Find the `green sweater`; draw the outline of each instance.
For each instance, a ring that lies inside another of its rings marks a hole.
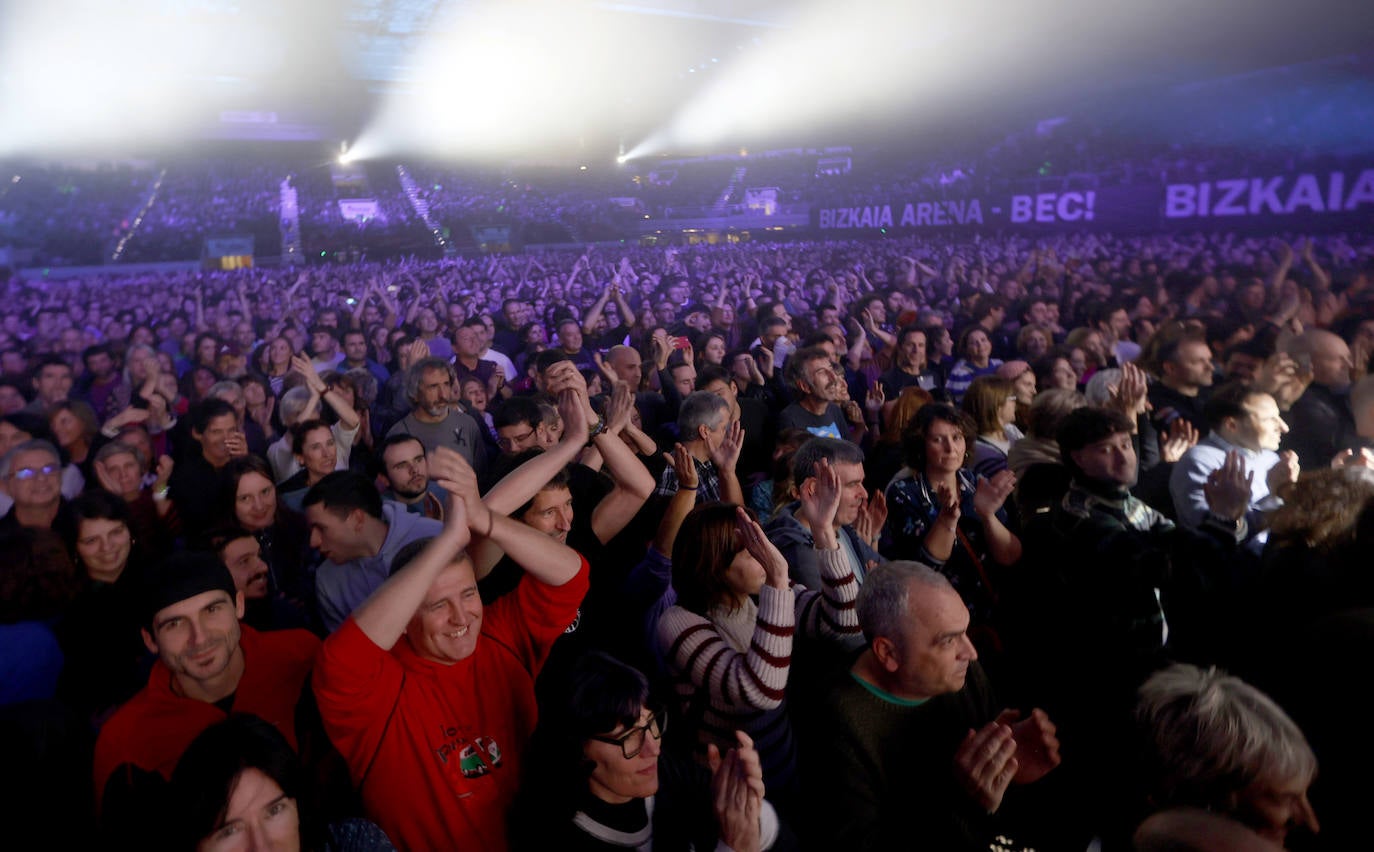
[[[817,741],[803,753],[808,792],[813,796],[816,830],[826,838],[822,848],[857,850],[989,850],[989,841],[999,833],[999,819],[982,812],[953,777],[953,756],[970,728],[980,729],[1000,712],[985,674],[975,661],[962,690],[913,705],[878,693],[848,672],[831,690]]]

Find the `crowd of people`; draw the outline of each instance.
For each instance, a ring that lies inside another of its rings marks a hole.
[[[0,314],[0,731],[9,785],[3,807],[16,845],[221,849],[836,849],[1321,849],[1359,845],[1370,743],[1351,713],[1374,606],[1361,549],[1374,515],[1374,245],[1364,234],[1258,238],[1219,234],[776,243],[505,255],[485,258],[4,282]]]

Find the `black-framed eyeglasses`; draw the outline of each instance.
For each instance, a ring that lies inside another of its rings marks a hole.
[[[523,443],[536,433],[536,429],[533,428],[521,435],[508,437],[499,438],[497,442],[500,448],[510,450],[517,444]]]
[[[667,718],[665,713],[659,712],[652,715],[647,723],[641,726],[632,727],[618,736],[590,736],[592,740],[613,745],[619,745],[625,758],[631,759],[637,756],[643,749],[647,741],[647,735],[651,736],[656,740],[660,740],[666,727]]]

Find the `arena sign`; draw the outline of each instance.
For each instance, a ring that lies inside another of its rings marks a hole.
[[[1352,169],[1153,185],[1137,185],[1090,190],[1001,195],[941,201],[903,199],[852,206],[819,206],[812,208],[812,227],[822,232],[915,231],[936,230],[961,232],[1015,230],[1038,231],[1081,230],[1138,232],[1187,228],[1256,228],[1313,229],[1368,226],[1374,213],[1374,169]]]

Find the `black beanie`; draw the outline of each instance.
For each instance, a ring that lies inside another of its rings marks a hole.
[[[141,623],[151,631],[156,614],[165,608],[208,591],[224,590],[233,601],[237,591],[232,575],[216,554],[204,551],[182,551],[172,555],[146,574],[143,584]]]

